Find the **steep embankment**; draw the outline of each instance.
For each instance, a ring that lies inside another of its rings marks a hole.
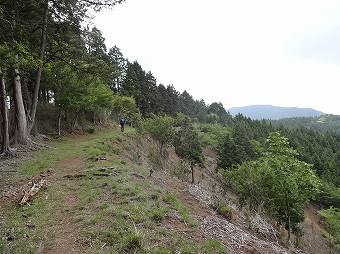
[[[205,167],[195,171],[196,184],[190,184],[182,166],[173,151],[169,148],[169,159],[162,170],[155,172],[150,178],[148,170],[147,153],[150,143],[136,138],[131,129],[122,134],[116,130],[112,132],[102,132],[89,136],[76,136],[50,143],[51,148],[30,154],[31,159],[3,161],[0,172],[9,171],[2,173],[0,203],[0,253],[269,253],[327,253],[324,241],[320,237],[314,220],[306,223],[307,234],[301,240],[301,245],[306,251],[285,248],[279,244],[278,233],[274,227],[258,216],[247,216],[238,210],[235,204],[237,198],[231,191],[223,192],[220,186],[220,176],[215,172],[216,158],[213,150],[208,149],[204,151],[206,159]],[[22,189],[27,189],[31,179],[45,179],[48,187],[35,195],[28,205],[18,206],[18,202],[22,196]],[[231,208],[232,218],[228,220],[216,212],[216,206],[218,202]]]

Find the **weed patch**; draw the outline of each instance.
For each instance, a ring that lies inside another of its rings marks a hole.
[[[130,253],[135,253],[136,251],[137,250],[142,248],[142,241],[143,239],[141,235],[137,233],[131,233],[133,234],[128,234],[126,238],[124,240],[124,250]]]
[[[228,253],[228,251],[226,247],[218,240],[214,239],[208,239],[202,243],[202,250],[206,253],[210,253],[221,254]]]

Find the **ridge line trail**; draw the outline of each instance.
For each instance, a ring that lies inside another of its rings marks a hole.
[[[63,177],[68,174],[77,174],[84,166],[85,159],[78,155],[73,155],[57,162],[52,168],[53,175],[48,178],[48,188],[54,189],[48,198],[53,199],[57,202],[57,204],[54,210],[55,214],[55,222],[50,226],[44,229],[47,236],[52,236],[48,239],[54,239],[41,250],[41,253],[82,253],[82,252],[77,245],[77,236],[81,230],[81,225],[74,220],[74,216],[80,216],[76,213],[82,212],[76,208],[80,202],[77,193],[81,187],[78,180],[77,181]]]
[[[136,200],[136,207],[143,205],[146,213],[150,202],[158,202],[168,207],[169,211],[161,222],[156,223],[150,222],[135,223],[140,231],[152,235],[152,231],[157,231],[165,229],[169,232],[177,233],[187,239],[201,243],[210,238],[219,239],[233,253],[274,253],[270,245],[272,241],[262,242],[263,238],[245,228],[244,221],[235,210],[233,214],[232,224],[222,219],[211,205],[213,196],[219,192],[219,186],[213,188],[211,181],[219,178],[214,172],[215,168],[214,153],[210,150],[205,152],[205,156],[209,159],[205,168],[195,170],[197,183],[193,185],[171,175],[170,168],[166,171],[156,171],[152,176],[148,178],[146,154],[148,143],[144,142],[140,148],[135,144],[135,140],[127,133],[121,134],[117,131],[111,131],[96,135],[76,136],[69,139],[66,149],[55,155],[54,163],[50,166],[51,172],[46,176],[47,184],[47,189],[38,193],[31,202],[37,213],[41,212],[41,221],[30,214],[28,219],[42,232],[42,239],[37,240],[32,247],[38,253],[48,254],[61,253],[101,253],[114,250],[117,245],[104,235],[96,234],[103,233],[115,237],[113,230],[120,229],[113,225],[109,226],[110,220],[118,219],[121,212],[123,216],[131,213],[128,206]],[[166,193],[175,196],[185,207],[189,216],[197,222],[199,227],[193,227],[184,222],[178,215],[173,205],[164,204],[162,199],[155,201],[149,199],[158,189],[162,190],[160,197]],[[109,176],[96,176],[89,168],[97,168],[103,166],[114,166],[113,174]],[[240,242],[226,229],[232,229],[234,233],[245,235],[250,234],[255,236],[239,250]],[[104,159],[93,160],[90,153],[97,150],[105,151],[106,155]],[[179,162],[172,148],[169,150],[171,163]],[[223,198],[227,198],[230,202],[237,197],[229,191]],[[226,231],[219,231],[223,221]],[[32,238],[37,237],[33,231],[28,231]],[[139,202],[137,198],[145,198],[146,203]],[[169,239],[165,238],[157,241],[168,243]],[[138,186],[142,186],[143,196],[138,191]],[[254,249],[254,241],[259,243],[258,247]],[[132,226],[128,225],[126,235]],[[131,224],[129,217],[125,223]],[[138,149],[142,149],[138,158]],[[150,215],[144,213],[145,219]],[[277,246],[279,252],[283,250]],[[25,242],[29,240],[18,239]]]

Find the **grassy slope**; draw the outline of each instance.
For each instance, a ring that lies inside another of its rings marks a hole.
[[[43,171],[48,184],[47,190],[40,191],[28,205],[20,206],[12,202],[7,202],[0,211],[0,253],[226,253],[226,248],[219,241],[197,237],[192,239],[192,235],[198,235],[199,230],[194,219],[190,217],[187,207],[174,195],[166,191],[149,178],[147,170],[140,166],[138,145],[133,138],[126,138],[133,135],[129,131],[123,135],[117,131],[96,133],[89,136],[84,136],[54,141],[48,145],[54,148],[35,152],[31,158],[22,162],[18,167],[18,171],[8,176],[7,185],[25,183],[39,175]],[[101,167],[115,167],[104,172],[96,170]],[[93,159],[106,156],[104,160],[95,161]],[[100,176],[101,173],[112,174],[109,176]]]
[[[198,192],[193,195],[187,193],[188,184],[157,171],[153,177],[149,177],[145,157],[146,144],[142,144],[135,138],[132,128],[121,134],[116,128],[110,131],[104,130],[91,135],[75,136],[49,142],[51,148],[35,152],[29,158],[18,163],[11,163],[12,169],[17,168],[17,173],[6,173],[6,177],[1,178],[0,189],[7,188],[7,193],[0,192],[0,242],[0,253],[153,253],[228,253],[228,249],[232,249],[229,253],[273,253],[270,248],[275,247],[275,242],[261,242],[261,240],[267,241],[269,236],[257,228],[256,232],[249,229],[243,215],[233,210],[232,225],[219,216],[214,209],[200,205],[197,198]],[[317,235],[318,225],[315,219],[307,224],[306,233],[301,243],[307,253],[328,253],[324,240]],[[33,198],[29,205],[17,206],[21,185],[27,189],[27,183],[33,179],[39,179],[43,175],[49,186]],[[211,190],[216,194],[217,183],[211,181],[215,176],[196,171],[196,179],[200,181],[199,185]],[[213,169],[213,155],[207,152],[206,173]],[[223,200],[233,200],[232,193],[225,193]],[[242,247],[245,238],[250,233],[252,238]],[[96,169],[105,167],[109,168],[103,172]],[[0,171],[4,169],[6,164],[0,165]],[[9,193],[17,193],[13,197]],[[174,161],[173,154],[169,155]],[[254,246],[256,241],[259,246]]]

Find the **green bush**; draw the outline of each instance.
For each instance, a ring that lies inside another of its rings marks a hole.
[[[95,132],[95,128],[93,127],[89,127],[88,130],[89,133],[92,134]]]
[[[173,127],[174,119],[170,117],[165,116],[161,116],[153,115],[151,117],[143,121],[142,126],[142,128],[150,137],[155,143],[159,152],[159,154],[163,155],[166,150],[167,146],[172,142],[174,135],[174,129]]]
[[[198,133],[200,141],[203,147],[208,146],[217,146],[221,141],[226,134],[230,132],[230,130],[226,127],[221,126],[223,125],[217,124],[203,124],[199,126],[199,131]]]
[[[324,218],[326,224],[329,231],[331,235],[329,240],[335,248],[339,251],[340,251],[340,208],[335,208],[331,207],[330,209],[320,211],[321,216]]]
[[[148,160],[149,168],[150,172],[150,176],[151,176],[153,172],[161,170],[164,168],[164,159],[162,155],[157,151],[153,149],[151,149],[148,154],[147,156]]]
[[[217,210],[217,213],[221,215],[229,221],[231,221],[232,217],[232,208],[231,208],[226,205],[222,204],[218,206],[216,212]]]
[[[331,206],[336,207],[340,207],[340,188],[338,188],[331,184],[325,181],[322,181],[322,183],[320,187],[320,190],[316,196],[316,201],[322,205],[322,206],[331,207]]]

